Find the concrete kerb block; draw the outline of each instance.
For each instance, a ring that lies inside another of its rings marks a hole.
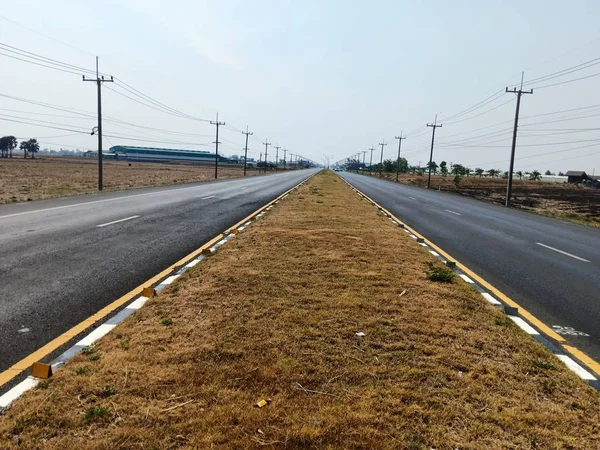
[[[446,261],[445,264],[450,268],[456,268],[456,262],[452,261]]]
[[[419,243],[425,243],[425,240],[422,238],[421,237],[417,237],[417,238],[416,242]]]
[[[405,228],[405,224],[401,223],[396,224],[399,225],[397,226],[404,229]]]
[[[518,307],[513,307],[504,305],[504,312],[506,315],[513,316],[518,316]]]
[[[204,248],[201,253],[205,256],[211,256],[214,252],[213,253],[213,248]]]

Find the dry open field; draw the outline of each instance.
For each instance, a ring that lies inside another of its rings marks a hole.
[[[408,449],[600,449],[600,395],[564,367],[556,358],[485,301],[474,289],[456,278],[449,283],[432,282],[426,275],[436,260],[331,173],[315,178],[207,260],[201,263],[94,346],[16,402],[0,420],[0,442],[10,448],[78,449],[315,448]],[[263,408],[253,406],[260,400],[269,400]]]
[[[584,224],[600,227],[600,189],[589,188],[584,186],[515,179],[513,185],[513,207],[549,216],[565,219]],[[504,205],[506,193],[507,180],[499,178],[478,177],[474,176],[463,177],[458,185],[454,183],[454,175],[449,175],[445,177],[438,175],[432,177],[431,185],[433,189],[439,189],[456,193],[460,195],[468,196],[481,200]],[[402,174],[398,180],[402,183],[422,187],[427,186],[427,176]],[[395,180],[395,174],[383,174],[387,179]]]
[[[34,160],[20,158],[0,159],[0,204],[97,192],[97,160],[92,158],[73,158],[40,156]],[[130,167],[126,161],[104,161],[104,190],[120,190],[209,180],[214,179],[214,165],[206,165],[133,163]],[[243,175],[243,167],[219,166],[219,178],[239,177]],[[256,175],[258,170],[248,168],[248,175]]]

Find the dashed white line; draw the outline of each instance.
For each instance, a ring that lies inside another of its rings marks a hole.
[[[463,214],[447,209],[444,210],[446,211],[453,214],[460,216]]]
[[[441,256],[438,254],[440,253],[435,252],[437,251],[432,250],[428,251],[433,255],[437,257]]]
[[[474,282],[473,280],[466,275],[464,274],[459,274],[459,275],[465,282],[473,284]]]
[[[106,324],[102,324],[97,328],[81,340],[75,344],[77,345],[82,346],[88,346],[90,345],[110,332],[116,325]]]
[[[30,376],[15,386],[7,392],[4,395],[0,396],[0,408],[5,408],[9,406],[13,401],[19,397],[25,392],[36,386],[38,384],[39,380]]]
[[[544,244],[539,242],[536,242],[536,244],[543,247],[554,251],[565,255],[584,262],[589,262],[587,263],[591,262],[588,260],[572,254],[550,246]]]
[[[515,316],[508,316],[517,326],[527,333],[531,335],[539,335],[539,333],[532,327],[529,324],[519,317]]]
[[[211,195],[213,196],[209,196],[201,198],[203,200],[205,200],[210,199],[215,197],[215,195]]]
[[[140,217],[139,215],[134,215],[136,216],[133,216],[125,218],[110,222],[98,225],[96,226],[99,227],[104,227],[115,224],[130,220]]]
[[[590,381],[595,381],[596,379],[592,374],[588,372],[582,367],[573,360],[573,359],[566,355],[557,354],[556,356],[570,369],[583,379]]]
[[[501,305],[501,303],[490,294],[486,292],[481,292],[482,296],[490,303],[494,305]]]

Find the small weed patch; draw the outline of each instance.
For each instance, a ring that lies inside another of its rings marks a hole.
[[[436,282],[447,283],[452,283],[454,279],[455,275],[453,271],[437,265],[431,262],[426,262],[427,267],[426,274],[428,280]]]

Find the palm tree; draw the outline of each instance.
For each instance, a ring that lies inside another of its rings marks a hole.
[[[531,180],[536,181],[541,179],[541,174],[539,171],[535,170],[530,173],[529,178]]]
[[[34,155],[39,151],[39,144],[35,138],[33,138],[26,141],[22,141],[20,145],[20,149],[24,151],[24,158],[27,158],[27,153],[31,153],[32,157],[32,159],[34,159]]]
[[[483,170],[485,169],[480,168],[476,168],[474,172],[475,172],[475,174],[479,176],[481,178],[485,171]]]
[[[523,174],[523,172],[521,171],[517,171],[516,174],[519,178],[521,180],[522,180]]]
[[[501,172],[495,169],[489,169],[487,172],[488,176],[492,177],[493,178],[497,176]]]

